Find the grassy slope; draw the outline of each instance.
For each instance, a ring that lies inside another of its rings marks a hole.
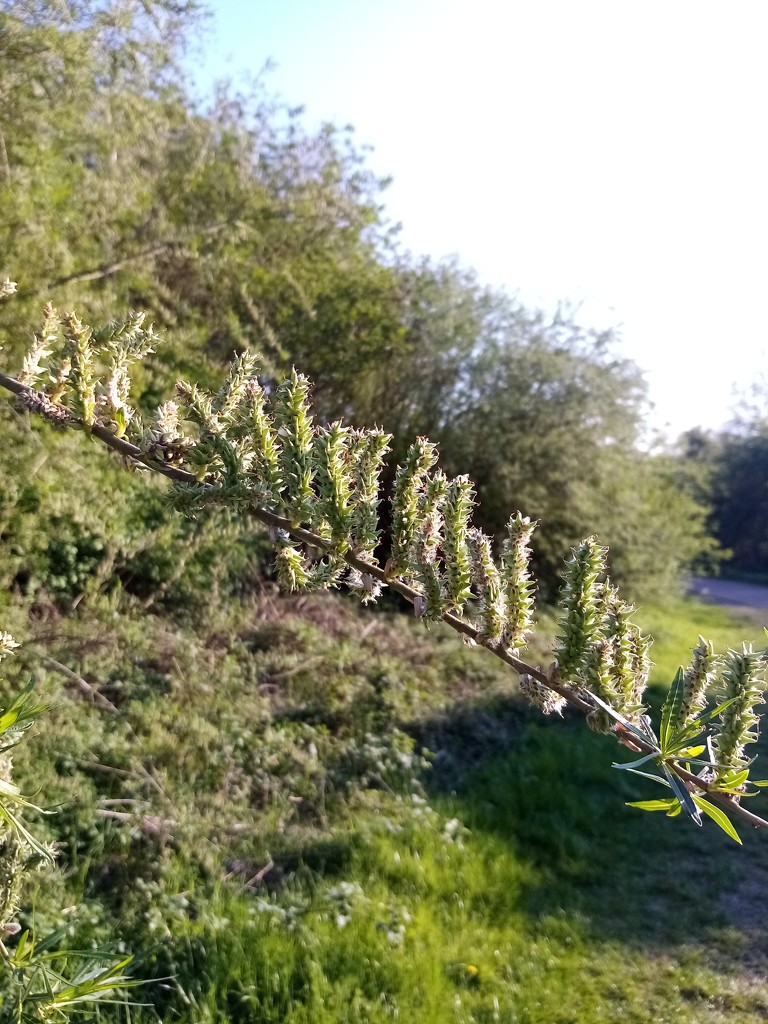
[[[741,850],[709,824],[704,829],[626,808],[623,801],[650,795],[651,784],[609,769],[620,750],[612,740],[592,735],[578,719],[548,720],[519,708],[505,673],[483,652],[471,652],[438,629],[429,634],[401,619],[355,616],[345,602],[268,599],[238,611],[213,612],[195,635],[159,619],[119,619],[107,630],[108,613],[38,626],[46,651],[102,690],[119,715],[81,703],[68,680],[37,672],[58,702],[18,770],[43,784],[43,801],[69,804],[48,826],[63,843],[67,881],[46,879],[35,899],[38,928],[53,921],[56,908],[85,901],[70,926],[81,943],[121,939],[139,955],[138,973],[156,980],[145,989],[153,1008],[132,1010],[131,1020],[274,1022],[378,1021],[657,1022],[754,1022],[768,1016],[766,934],[758,904],[768,876],[767,838],[748,834]],[[664,684],[701,630],[720,645],[759,637],[759,629],[691,601],[663,610],[647,609],[638,616],[655,634],[656,683]],[[413,744],[413,736],[435,752],[428,770]],[[19,669],[27,673],[40,665],[30,644]]]

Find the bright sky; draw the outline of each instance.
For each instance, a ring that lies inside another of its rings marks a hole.
[[[205,42],[210,56],[198,79],[258,71],[269,57],[277,64],[269,83],[290,104],[305,104],[308,126],[324,121],[356,125],[358,142],[373,145],[370,167],[395,179],[384,198],[390,219],[402,222],[402,242],[417,254],[456,255],[488,284],[502,285],[527,303],[553,309],[562,300],[576,302],[585,325],[620,327],[624,352],[645,370],[656,408],[653,422],[671,435],[694,425],[718,426],[730,417],[734,386],[743,390],[767,369],[768,330],[760,312],[768,274],[768,4],[763,0],[645,0],[644,4],[606,0],[209,0],[215,14]]]

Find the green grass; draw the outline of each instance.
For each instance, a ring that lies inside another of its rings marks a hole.
[[[593,735],[577,716],[549,720],[519,705],[505,668],[484,652],[468,651],[448,631],[428,631],[400,617],[358,617],[345,602],[284,602],[216,613],[195,634],[158,619],[120,620],[108,634],[97,620],[62,621],[47,648],[116,702],[119,717],[81,702],[59,676],[40,676],[57,704],[18,764],[19,780],[36,779],[48,804],[62,801],[66,809],[39,825],[64,844],[61,875],[44,877],[34,901],[37,927],[52,926],[61,905],[81,906],[69,916],[71,938],[82,944],[120,940],[136,953],[147,1006],[129,1011],[134,1024],[173,1020],[185,1024],[329,1024],[336,1021],[507,1022],[522,1024],[611,1024],[615,1021],[748,1024],[768,1017],[768,938],[759,903],[768,878],[768,838],[746,833],[741,849],[707,821],[704,828],[625,807],[626,801],[653,795],[651,783],[610,768],[623,751],[611,738]],[[754,626],[699,602],[683,601],[662,610],[641,609],[638,619],[655,633],[655,698],[703,631],[719,647],[761,638]],[[153,815],[174,822],[154,835],[140,825]],[[136,811],[128,825],[102,814],[116,806]],[[127,1020],[126,1012],[106,1007],[99,1020]],[[430,769],[419,756],[419,742],[432,750]]]
[[[679,663],[688,664],[691,649],[697,644],[699,633],[712,642],[716,653],[722,653],[730,647],[740,649],[742,642],[752,642],[756,648],[764,647],[768,642],[760,624],[748,613],[740,614],[737,609],[729,610],[691,598],[673,600],[661,607],[639,608],[634,618],[654,639],[651,655],[655,666],[651,678],[652,683],[667,685],[672,682]],[[768,626],[768,611],[766,611],[766,623]]]

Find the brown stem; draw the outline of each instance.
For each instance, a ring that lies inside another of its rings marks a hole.
[[[37,657],[48,664],[71,680],[86,697],[113,714],[120,714],[119,709],[81,676],[60,662],[46,654],[37,653]]]
[[[11,177],[11,171],[4,136],[2,131],[0,128],[0,165],[3,169],[5,181],[10,183]]]
[[[185,243],[183,239],[167,239],[147,248],[126,256],[121,259],[63,277],[48,283],[30,294],[38,295],[53,289],[71,284],[99,280],[113,275],[124,268],[147,258],[151,258]],[[196,233],[205,236],[216,234],[228,225],[224,223],[209,226]]]
[[[568,704],[585,714],[595,711],[594,705],[573,689],[539,669],[488,643],[477,628],[465,620],[449,612],[444,612],[441,617],[449,626],[487,649],[521,674],[529,675],[564,698]],[[139,448],[99,424],[93,424],[88,429],[91,434],[123,456],[142,464],[176,482],[200,485],[198,478],[187,471],[153,460]],[[768,821],[748,811],[730,795],[719,792],[708,783],[689,772],[674,760],[668,760],[667,765],[683,782],[727,807],[730,813],[755,827],[768,828]],[[329,546],[326,540],[310,531],[293,525],[288,519],[256,506],[250,506],[249,513],[264,524],[284,531],[296,540],[325,551]],[[398,592],[412,604],[423,595],[398,578],[390,578],[380,566],[348,552],[343,556],[347,564],[361,572],[369,574]],[[644,754],[657,753],[657,749],[617,723],[614,733],[619,741]],[[0,372],[0,386],[22,397],[43,399],[44,395]],[[83,426],[73,418],[71,425],[77,427]]]

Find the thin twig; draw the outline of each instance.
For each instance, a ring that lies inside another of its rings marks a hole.
[[[162,818],[156,815],[147,815],[139,818],[128,812],[115,811],[105,808],[100,808],[96,811],[99,816],[125,824],[135,824],[143,834],[164,839],[172,836],[172,830],[176,827],[177,823],[174,819]]]
[[[115,261],[95,267],[60,278],[37,289],[30,294],[35,296],[56,288],[72,284],[99,280],[113,275],[126,267],[145,259],[159,255],[163,252],[182,245],[189,240],[180,238],[166,240]],[[224,223],[211,226],[198,232],[204,236],[216,234],[228,225]]]
[[[6,182],[10,182],[11,178],[11,171],[4,136],[2,131],[0,128],[0,166],[2,166]]]
[[[114,714],[120,714],[120,710],[81,676],[60,662],[46,654],[37,651],[35,656],[66,676],[70,680],[75,683],[79,690],[87,696],[95,703]]]
[[[263,883],[264,878],[268,872],[274,868],[274,861],[270,858],[265,866],[258,871],[254,876],[244,883],[244,887],[249,888],[254,888]]]

